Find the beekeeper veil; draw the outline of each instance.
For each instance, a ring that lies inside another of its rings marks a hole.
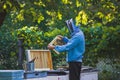
[[[79,27],[76,27],[73,21],[73,19],[70,19],[65,21],[68,29],[72,37],[75,33],[76,33],[80,31]]]

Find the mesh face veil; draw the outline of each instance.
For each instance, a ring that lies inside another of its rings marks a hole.
[[[70,33],[73,33],[73,24],[72,26],[73,20],[71,19],[69,20],[67,20],[65,21],[68,29]]]

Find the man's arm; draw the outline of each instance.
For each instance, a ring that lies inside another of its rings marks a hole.
[[[80,36],[75,36],[70,40],[69,41],[67,44],[61,46],[57,45],[59,46],[54,46],[54,49],[60,52],[67,51],[71,49],[76,47],[78,44],[80,40]]]

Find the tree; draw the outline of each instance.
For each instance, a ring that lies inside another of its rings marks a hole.
[[[1,10],[0,11],[1,12],[5,11],[7,13],[5,19],[0,18],[0,19],[5,20],[4,21],[0,28],[0,35],[1,39],[0,44],[1,44],[0,49],[1,57],[6,56],[5,53],[9,53],[9,55],[12,55],[11,58],[16,55],[18,49],[14,50],[12,49],[14,48],[10,48],[14,42],[15,46],[13,47],[16,48],[18,35],[12,35],[15,34],[13,33],[18,34],[19,32],[18,30],[20,30],[20,34],[21,36],[23,33],[25,40],[25,49],[29,49],[32,48],[30,47],[42,49],[40,48],[46,48],[47,45],[56,35],[61,34],[67,36],[69,35],[67,29],[64,27],[66,26],[64,22],[66,20],[72,18],[76,20],[76,24],[79,25],[80,23],[81,27],[80,28],[84,31],[86,40],[86,50],[85,54],[84,63],[86,65],[96,66],[96,65],[100,60],[101,59],[106,59],[104,58],[110,59],[110,63],[108,64],[112,64],[111,63],[117,66],[114,66],[115,71],[119,71],[119,69],[118,69],[120,66],[118,66],[120,64],[119,57],[120,41],[119,43],[120,38],[119,33],[120,35],[120,14],[119,16],[120,10],[120,1],[118,0],[60,0],[62,1],[56,0],[2,0],[0,3]],[[62,56],[53,54],[53,60],[54,60],[60,56]],[[31,29],[30,31],[28,30],[32,28],[31,27],[37,28],[34,33]],[[34,42],[37,38],[40,43],[38,44]],[[4,59],[4,60],[7,58],[1,58],[1,60]],[[27,27],[24,31],[25,26],[27,26]],[[4,50],[5,46],[7,49]],[[64,52],[62,55],[63,55],[65,56]],[[36,37],[34,36],[32,35],[36,35]],[[39,35],[40,39],[38,39]],[[58,62],[54,62],[55,64]],[[55,61],[59,61],[59,58],[58,60]]]

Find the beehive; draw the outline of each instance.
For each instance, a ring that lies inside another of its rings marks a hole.
[[[35,63],[34,61],[35,65],[35,69],[43,69],[48,68],[49,69],[53,69],[52,59],[51,56],[51,52],[48,50],[26,50],[26,53],[27,61],[30,61],[35,58]]]
[[[23,70],[0,70],[0,80],[23,80]]]

